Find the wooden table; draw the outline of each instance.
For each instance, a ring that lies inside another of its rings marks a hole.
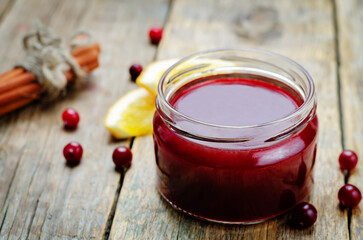
[[[42,105],[36,103],[0,118],[0,239],[350,239],[363,239],[363,203],[350,213],[338,207],[337,191],[347,181],[363,189],[363,0],[307,0],[303,1],[285,0],[280,1],[258,0],[251,1],[231,0],[127,0],[0,0],[0,40],[1,72],[11,68],[22,55],[21,40],[26,32],[33,29],[32,19],[39,18],[63,36],[68,36],[79,27],[86,27],[92,30],[102,47],[101,67],[93,73],[89,84],[52,104]],[[254,47],[273,51],[294,59],[306,68],[315,80],[318,97],[318,114],[320,122],[319,143],[315,172],[315,184],[310,200],[318,209],[318,219],[314,227],[304,230],[291,229],[285,222],[285,216],[252,226],[230,226],[208,223],[196,220],[175,211],[159,197],[155,187],[155,168],[152,137],[146,136],[115,142],[103,125],[103,118],[110,104],[127,91],[137,86],[129,80],[128,68],[134,61],[145,65],[153,60],[185,56],[197,51],[222,47]],[[127,172],[121,174],[115,171],[111,158],[113,149],[120,145],[131,145],[134,154],[133,165]],[[81,164],[75,168],[66,167],[62,153],[63,146],[72,140],[79,141],[84,147],[84,156]],[[355,150],[361,158],[357,168],[346,180],[338,165],[338,157],[343,147]],[[62,129],[61,112],[69,106],[79,110],[82,119],[77,130],[72,132]],[[148,43],[148,29],[154,25],[164,26],[164,35],[161,44],[157,47]]]

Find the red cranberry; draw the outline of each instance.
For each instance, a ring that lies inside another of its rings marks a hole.
[[[81,145],[77,142],[70,142],[65,146],[63,150],[63,154],[66,160],[67,164],[73,165],[78,164],[81,160],[83,152],[83,149]]]
[[[123,147],[117,147],[114,151],[112,156],[114,164],[116,165],[116,168],[126,168],[130,166],[132,161],[132,153],[130,149],[122,146]]]
[[[338,195],[338,197],[341,204],[343,206],[347,208],[353,208],[357,206],[360,202],[362,198],[362,196],[360,190],[355,186],[350,184],[346,184],[339,190]]]
[[[137,78],[141,73],[143,69],[144,68],[140,65],[138,64],[134,64],[129,68],[129,72],[131,76],[131,79],[134,81],[136,81]]]
[[[340,154],[339,159],[340,168],[343,170],[347,170],[349,171],[354,169],[357,164],[358,160],[358,157],[356,153],[350,150],[345,150]]]
[[[159,27],[154,27],[150,29],[149,34],[150,42],[153,44],[157,45],[161,41],[163,32],[163,29]]]
[[[307,228],[313,225],[315,222],[317,218],[317,211],[315,207],[313,205],[306,202],[303,202],[299,204],[293,209],[292,216],[292,223],[294,227],[301,228]]]
[[[67,108],[67,109],[63,111],[62,115],[63,123],[64,121],[64,126],[67,128],[73,129],[77,127],[78,124],[80,119],[79,115],[77,111],[71,108]]]

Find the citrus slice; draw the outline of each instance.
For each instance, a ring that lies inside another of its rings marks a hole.
[[[191,75],[195,73],[199,73],[198,77],[203,77],[203,72],[207,73],[209,70],[220,67],[227,67],[236,66],[236,64],[231,61],[220,60],[216,59],[192,59],[188,61],[180,64],[172,70],[170,74],[178,77],[174,78],[174,82]],[[148,90],[152,95],[157,95],[158,87],[159,82],[162,76],[166,71],[166,70],[178,61],[178,59],[169,59],[165,60],[162,60],[151,62],[141,73],[136,80],[136,83]]]
[[[155,111],[155,96],[151,94],[143,88],[138,88],[128,92],[116,101],[109,109],[105,117],[104,122],[105,127],[108,129],[115,138],[120,139],[136,136],[144,135],[152,133],[152,123],[153,115]]]
[[[147,65],[141,73],[136,80],[136,83],[148,90],[151,94],[155,95],[157,94],[158,84],[162,76],[168,68],[178,61],[178,59],[169,59],[165,60],[162,60],[154,61]]]

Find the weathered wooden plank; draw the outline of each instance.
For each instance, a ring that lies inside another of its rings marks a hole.
[[[336,199],[336,190],[344,182],[342,174],[339,172],[336,157],[341,150],[338,105],[334,36],[333,10],[331,1],[269,1],[265,0],[247,1],[228,0],[224,1],[208,1],[176,0],[173,4],[169,20],[164,31],[164,38],[159,48],[157,58],[181,57],[197,51],[223,47],[256,47],[270,50],[291,57],[306,67],[315,80],[319,101],[318,113],[320,124],[319,146],[315,170],[315,186],[310,200],[319,210],[318,219],[314,227],[306,230],[295,230],[288,227],[285,223],[286,216],[253,226],[229,226],[205,223],[176,212],[161,200],[155,188],[155,168],[151,137],[135,138],[133,150],[135,154],[134,164],[126,174],[121,192],[111,233],[111,239],[131,239],[147,237],[151,239],[314,239],[348,239],[347,215],[339,210]]]
[[[137,61],[143,64],[151,61],[154,56],[156,48],[148,42],[147,31],[151,24],[158,24],[164,20],[168,2],[161,0],[120,1],[116,0],[101,1],[91,0],[74,1],[70,0],[18,0],[0,28],[0,45],[8,47],[0,48],[0,55],[2,59],[1,71],[9,69],[21,55],[21,39],[25,32],[33,28],[32,19],[36,17],[53,27],[62,35],[68,36],[76,29],[83,26],[93,30],[102,47],[101,66],[92,76],[91,82],[78,91],[73,91],[63,100],[47,105],[34,104],[0,119],[0,239],[101,239],[108,228],[107,224],[114,200],[120,180],[120,174],[115,171],[111,158],[113,149],[118,145],[128,145],[129,141],[117,142],[112,140],[109,133],[103,126],[103,119],[109,105],[129,89],[137,86],[129,82],[128,67],[132,62]],[[62,154],[63,146],[72,140],[78,141],[83,145],[84,151],[82,162],[79,166],[72,168],[65,166]],[[64,108],[72,106],[80,112],[81,120],[78,130],[71,132],[63,130],[60,116]]]
[[[340,91],[341,95],[344,136],[344,142],[346,148],[354,150],[360,158],[356,169],[351,172],[348,182],[355,185],[363,191],[363,110],[363,81],[362,77],[363,73],[363,56],[362,58],[363,46],[362,40],[363,34],[363,1],[355,0],[343,1],[339,0],[335,2],[337,3],[339,52],[340,52],[340,73],[341,87]],[[352,211],[351,223],[350,227],[351,233],[351,239],[363,239],[363,201],[358,207]]]
[[[6,16],[8,12],[10,12],[12,6],[15,1],[16,0],[1,0],[0,3],[0,24],[2,21]]]
[[[153,153],[152,136],[138,137],[134,142],[133,147],[133,162],[131,168],[126,172],[124,182],[121,191],[120,200],[117,206],[115,218],[111,230],[110,239],[157,239],[161,236],[166,239],[176,239],[178,229],[169,224],[174,222],[176,217],[178,219],[178,214],[174,212],[171,214],[165,214],[165,204],[155,192],[156,191],[154,179],[154,174],[156,170],[153,156],[150,154]]]

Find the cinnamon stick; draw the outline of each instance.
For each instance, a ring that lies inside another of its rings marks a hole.
[[[42,88],[39,84],[35,83],[30,83],[7,92],[0,95],[0,106],[2,106],[10,103],[17,100],[22,99],[34,99],[38,98],[42,90]]]
[[[92,62],[86,65],[82,66],[81,65],[82,70],[88,73],[90,72],[99,66],[99,63],[97,59],[95,62]],[[74,78],[74,74],[73,74],[72,70],[67,70],[69,71],[65,72],[65,77],[66,75],[67,82],[69,82]]]
[[[86,65],[83,67],[81,68],[86,72],[90,72],[99,66],[99,62],[97,61],[90,63]]]
[[[24,71],[24,69],[22,68],[15,68],[1,75],[0,76],[0,83],[8,80],[9,79],[10,79],[23,73]]]
[[[81,55],[90,50],[91,50],[95,49],[99,54],[100,50],[100,47],[98,43],[94,43],[86,46],[82,46],[77,48],[73,50],[71,54],[73,55],[71,56],[77,57]]]
[[[1,106],[0,109],[0,116],[1,116],[7,113],[19,108],[28,104],[34,100],[35,99],[29,98],[27,99],[20,99],[4,106]]]
[[[87,64],[83,66],[81,65],[82,70],[86,72],[87,73],[88,73],[92,71],[99,66],[99,63],[97,59],[96,60]],[[69,71],[65,72],[65,75],[68,83],[69,82],[74,79],[74,72],[73,74],[72,70],[67,70]]]
[[[23,72],[23,73],[12,78],[11,81],[4,81],[0,82],[0,95],[1,97],[1,93],[14,89],[20,86],[23,86],[36,80],[36,76],[32,73],[28,72]]]
[[[80,66],[86,65],[90,63],[92,63],[98,60],[98,57],[99,53],[96,49],[92,49],[88,51],[83,53],[83,54],[77,56],[75,59]]]

